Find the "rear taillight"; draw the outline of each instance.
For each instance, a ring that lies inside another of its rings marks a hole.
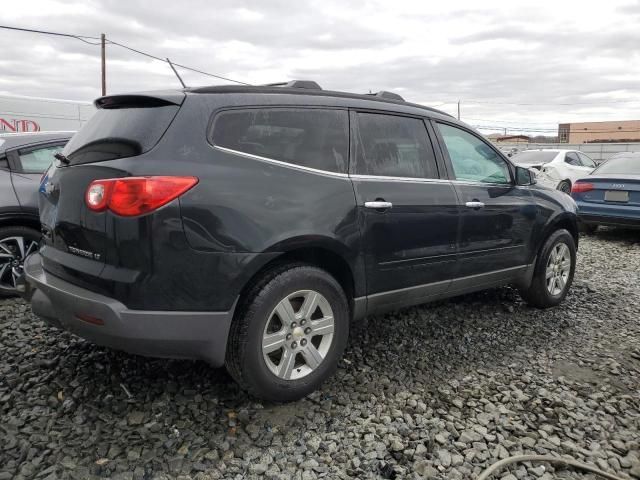
[[[94,211],[103,211],[107,209],[120,216],[137,216],[151,212],[175,199],[198,183],[197,177],[153,176],[151,177],[129,177],[114,179],[103,179],[93,181],[86,190],[85,200],[88,208]]]
[[[573,183],[572,190],[571,188],[572,193],[581,193],[590,191],[594,189],[594,185],[592,183],[584,182],[578,182],[574,184]]]

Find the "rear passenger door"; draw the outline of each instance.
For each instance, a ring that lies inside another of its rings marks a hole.
[[[450,181],[439,178],[438,161],[424,119],[377,112],[351,111],[352,141],[350,171],[358,207],[358,219],[362,233],[367,274],[368,306],[370,311],[380,310],[422,302],[438,296],[447,290],[455,261],[456,238],[458,225],[456,193]]]
[[[452,284],[452,290],[464,290],[506,280],[518,275],[529,260],[532,246],[531,242],[537,214],[537,207],[528,187],[520,187],[515,184],[508,164],[497,151],[478,135],[457,125],[438,122],[436,126],[451,178],[455,185],[460,201],[461,228],[458,243],[459,258],[456,279]],[[486,278],[468,278],[486,275]]]

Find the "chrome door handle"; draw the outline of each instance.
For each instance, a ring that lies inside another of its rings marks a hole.
[[[470,201],[465,203],[466,207],[480,209],[478,208],[482,208],[486,205],[482,202],[478,201]]]
[[[387,209],[392,208],[393,204],[391,202],[383,201],[369,201],[364,203],[365,208],[378,209]]]

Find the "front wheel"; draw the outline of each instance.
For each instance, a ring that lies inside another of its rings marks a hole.
[[[546,308],[559,305],[565,298],[573,280],[576,261],[576,248],[573,236],[566,229],[559,229],[552,233],[542,247],[537,258],[533,278],[529,287],[520,291],[521,295],[528,304],[540,308]]]
[[[19,294],[16,288],[17,280],[23,271],[23,266],[25,258],[30,254],[38,250],[40,235],[38,231],[32,228],[21,226],[0,227],[0,297],[14,296]]]
[[[310,265],[297,264],[283,266],[270,271],[249,291],[235,318],[230,331],[226,357],[226,365],[229,372],[241,387],[257,397],[276,402],[292,401],[304,397],[316,389],[334,372],[346,346],[349,328],[349,309],[347,300],[339,283],[326,271]]]

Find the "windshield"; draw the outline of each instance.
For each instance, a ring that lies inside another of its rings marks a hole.
[[[513,156],[511,159],[514,163],[521,164],[532,164],[547,163],[553,160],[558,154],[558,152],[550,151],[524,151]]]
[[[640,175],[640,155],[634,155],[632,156],[613,158],[596,169],[592,174],[619,174]]]

